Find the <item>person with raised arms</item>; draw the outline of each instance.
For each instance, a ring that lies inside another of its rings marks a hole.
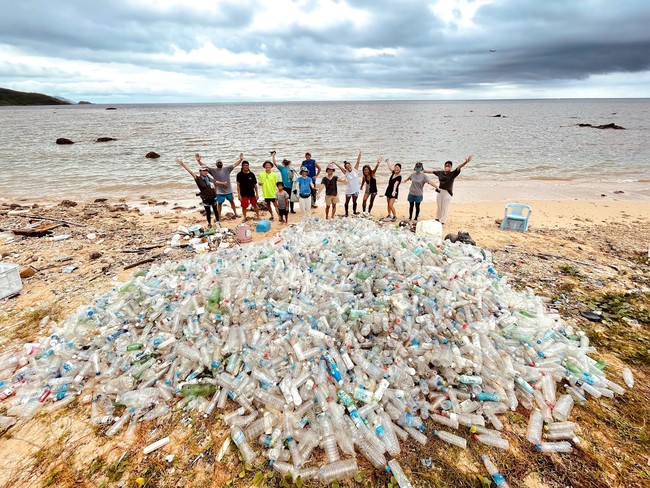
[[[345,217],[349,216],[349,203],[351,198],[353,202],[353,214],[358,216],[357,206],[357,202],[360,189],[360,178],[358,171],[362,153],[361,149],[358,149],[358,154],[356,164],[353,169],[351,162],[344,161],[343,166],[335,163],[343,173],[347,182],[345,202],[344,206],[345,208]]]
[[[468,155],[462,163],[457,166],[456,169],[452,171],[453,161],[445,161],[443,170],[427,171],[426,172],[437,176],[439,180],[439,189],[435,190],[438,192],[437,199],[437,205],[436,220],[443,224],[446,222],[451,201],[453,194],[453,185],[455,180],[460,174],[460,170],[472,160],[472,155]]]
[[[250,170],[248,161],[242,161],[241,166],[241,170],[237,175],[236,179],[237,183],[237,194],[241,204],[243,216],[243,221],[246,221],[247,210],[249,206],[252,206],[256,214],[258,221],[260,217],[257,201],[259,196],[258,189],[257,180],[254,174]]]
[[[362,204],[362,209],[364,214],[366,213],[371,214],[375,198],[378,192],[377,186],[376,173],[381,161],[381,157],[378,158],[374,169],[371,169],[370,165],[364,165],[362,168],[362,180],[360,190],[365,192],[364,193]],[[371,202],[366,207],[368,198]]]
[[[231,173],[236,167],[240,165],[244,158],[243,153],[240,153],[239,157],[232,165],[224,165],[221,160],[217,160],[214,168],[210,168],[201,161],[201,157],[199,153],[195,154],[195,158],[200,166],[204,167],[208,167],[208,171],[215,181],[223,181],[223,184],[216,184],[216,196],[219,215],[222,216],[222,205],[226,200],[230,202],[235,218],[239,217],[238,216],[234,199],[231,181]]]
[[[198,196],[201,198],[205,211],[206,218],[208,223],[208,228],[212,227],[211,213],[214,211],[215,219],[217,225],[220,220],[219,211],[217,205],[215,185],[224,183],[225,182],[216,180],[208,173],[208,168],[203,166],[199,168],[199,174],[194,173],[181,159],[177,159],[177,163],[187,171],[193,178],[199,190]]]
[[[293,183],[298,176],[295,170],[291,166],[291,161],[284,158],[282,162],[279,166],[276,161],[276,150],[271,151],[272,162],[278,170],[280,172],[284,190],[291,196],[295,190],[297,197],[297,188],[293,190]],[[296,213],[294,209],[294,201],[290,200],[289,204],[290,208],[290,213]]]
[[[401,164],[397,163],[392,167],[388,159],[385,160],[385,161],[391,174],[385,193],[387,200],[388,215],[380,220],[385,221],[391,221],[395,222],[397,220],[394,206],[399,194],[399,187],[402,179],[401,172]]]

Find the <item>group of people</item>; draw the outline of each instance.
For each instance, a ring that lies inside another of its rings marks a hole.
[[[304,218],[311,218],[311,209],[318,208],[316,203],[319,196],[325,191],[325,219],[335,218],[338,202],[338,184],[345,184],[344,216],[349,216],[349,206],[352,201],[352,215],[358,215],[358,197],[363,193],[361,207],[364,214],[371,214],[378,191],[376,173],[383,159],[378,158],[373,168],[366,163],[358,173],[363,151],[359,150],[355,166],[345,160],[342,165],[334,161],[326,166],[324,177],[316,184],[322,169],[308,151],[298,172],[293,169],[289,160],[285,159],[279,165],[276,161],[276,151],[270,151],[271,158],[263,163],[263,171],[257,176],[251,171],[249,162],[244,160],[243,152],[234,163],[225,166],[221,160],[216,161],[215,167],[209,167],[202,162],[200,154],[194,156],[199,165],[198,174],[193,171],[181,160],[176,160],[194,179],[204,206],[208,227],[212,228],[212,213],[218,223],[224,202],[229,201],[236,219],[238,215],[231,180],[231,172],[241,164],[241,169],[236,176],[237,197],[240,202],[244,222],[250,207],[260,218],[260,210],[258,204],[260,189],[270,215],[270,220],[274,220],[274,209],[281,223],[287,224],[290,213],[296,214],[294,206],[297,202]],[[461,169],[472,160],[472,155],[468,157],[454,169],[452,161],[446,161],[442,170],[425,170],[422,163],[416,163],[413,172],[402,181],[401,164],[391,164],[387,158],[383,160],[391,174],[384,193],[387,199],[387,214],[381,221],[397,221],[394,205],[398,198],[401,182],[410,182],[407,200],[409,204],[409,220],[418,220],[423,197],[424,185],[429,184],[437,193],[437,207],[436,220],[445,224],[453,192],[453,184]],[[430,178],[429,174],[437,176],[437,183]],[[337,168],[341,171],[342,177],[335,175]]]

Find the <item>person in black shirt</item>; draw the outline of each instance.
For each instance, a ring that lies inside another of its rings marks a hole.
[[[453,186],[455,178],[460,175],[460,170],[468,163],[472,160],[472,156],[470,155],[460,164],[452,172],[453,161],[446,161],[444,165],[444,170],[430,171],[425,171],[425,173],[435,174],[439,180],[439,189],[435,190],[438,192],[437,199],[437,207],[436,220],[443,224],[446,222],[449,208],[453,194]]]
[[[237,189],[238,197],[241,203],[244,222],[246,219],[246,215],[249,205],[252,205],[258,220],[260,219],[259,208],[257,203],[258,197],[258,189],[257,180],[254,174],[250,171],[248,161],[243,161],[241,170],[237,175],[236,179],[237,183]]]
[[[194,179],[199,189],[198,195],[202,199],[208,224],[208,228],[212,228],[211,219],[211,212],[214,211],[215,219],[218,224],[220,218],[217,205],[215,184],[224,184],[224,182],[215,180],[208,172],[208,168],[203,167],[199,168],[199,175],[195,174],[182,160],[178,159],[177,163],[187,171]]]

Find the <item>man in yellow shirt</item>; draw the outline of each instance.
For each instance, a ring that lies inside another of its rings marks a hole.
[[[269,220],[274,220],[272,207],[275,207],[277,213],[278,211],[276,198],[277,184],[278,180],[277,173],[272,171],[273,165],[271,161],[268,160],[263,163],[264,171],[259,176],[259,184],[262,188],[262,194],[267,206],[270,216]]]

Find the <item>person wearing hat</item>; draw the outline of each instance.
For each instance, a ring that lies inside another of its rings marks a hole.
[[[423,164],[419,162],[414,166],[414,171],[404,182],[412,181],[411,182],[407,199],[409,203],[409,220],[413,220],[413,211],[415,206],[415,221],[419,219],[421,201],[423,201],[423,189],[425,184],[429,184],[437,190],[438,190],[438,186],[430,180],[428,176],[424,172]]]
[[[273,163],[278,170],[280,172],[284,190],[290,194],[290,198],[295,193],[296,198],[298,193],[297,185],[293,189],[294,179],[298,176],[295,171],[291,167],[291,161],[283,158],[282,164],[278,165],[276,161],[276,152],[274,149],[271,153]],[[290,199],[290,213],[296,213],[294,209],[294,200]]]
[[[339,178],[333,174],[336,168],[334,163],[330,163],[326,168],[326,176],[322,178],[320,187],[317,194],[317,198],[324,189],[326,194],[325,201],[326,206],[325,209],[326,220],[329,219],[329,214],[330,206],[332,209],[332,213],[331,217],[334,218],[336,213],[336,205],[339,201],[338,196],[338,182],[347,183],[345,178]]]
[[[306,151],[305,155],[305,159],[302,163],[301,167],[307,168],[308,172],[308,176],[312,179],[312,183],[313,189],[311,193],[312,200],[311,207],[313,208],[317,208],[316,201],[316,180],[320,173],[321,169],[317,162],[312,158],[310,153]]]
[[[271,170],[275,166],[270,160],[266,160],[263,164],[264,170],[259,176],[259,184],[262,188],[262,193],[266,203],[267,203],[267,207],[270,214],[269,220],[274,221],[273,210],[274,206],[277,214],[278,210],[276,196],[278,178],[276,173]]]
[[[311,207],[310,202],[312,195],[312,191],[315,191],[313,180],[308,176],[309,172],[308,168],[303,166],[300,170],[300,175],[297,179],[298,183],[299,201],[300,208],[303,215],[303,219],[309,219],[311,216]]]
[[[472,155],[468,155],[462,163],[457,166],[455,170],[452,171],[453,161],[446,161],[443,170],[429,171],[429,173],[436,175],[439,180],[439,186],[437,198],[437,205],[436,220],[443,224],[446,222],[449,209],[453,193],[453,186],[455,178],[459,176],[461,169],[472,160]]]
[[[240,153],[239,157],[232,165],[224,165],[221,160],[217,160],[214,168],[208,168],[208,171],[213,178],[217,181],[223,181],[225,184],[217,184],[216,189],[217,207],[218,205],[219,215],[222,215],[222,205],[226,200],[230,202],[235,218],[239,217],[238,216],[236,209],[231,182],[231,173],[244,159],[243,153]],[[195,158],[201,167],[208,167],[201,160],[201,155],[199,153],[195,154]]]
[[[236,179],[237,183],[237,189],[238,197],[241,203],[243,217],[243,221],[246,221],[247,207],[252,206],[256,214],[258,221],[260,217],[257,201],[259,196],[258,191],[257,180],[254,174],[250,170],[248,161],[242,161],[241,166],[241,170],[237,175]]]
[[[217,206],[215,184],[223,184],[224,182],[215,180],[209,173],[207,167],[200,167],[198,175],[191,170],[181,159],[177,159],[177,163],[182,167],[193,177],[196,184],[199,189],[199,193],[197,195],[201,198],[205,211],[206,218],[208,222],[208,228],[212,227],[211,214],[213,210],[217,224],[220,220],[219,210]]]

